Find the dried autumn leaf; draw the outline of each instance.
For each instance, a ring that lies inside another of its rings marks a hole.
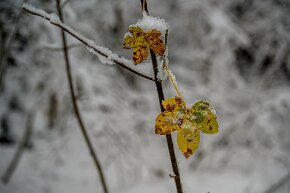
[[[165,109],[166,110],[156,117],[155,132],[157,134],[163,135],[168,134],[176,130],[180,129],[181,124],[182,124],[185,111],[185,102],[178,97],[174,97],[176,98],[170,98],[166,100],[163,101],[162,104]]]
[[[162,102],[162,106],[166,109],[164,110],[171,111],[185,110],[186,106],[186,105],[183,100],[179,97],[174,97],[176,98],[169,98],[163,101]]]
[[[198,148],[200,140],[200,134],[198,129],[190,128],[188,129],[183,129],[179,131],[178,132],[177,137],[177,141],[178,147],[184,155],[187,158],[194,153],[197,148]]]
[[[173,132],[179,129],[181,124],[182,120],[181,118],[180,121],[173,112],[170,112],[166,111],[168,112],[163,112],[157,116],[159,117],[156,118],[155,133],[158,134],[163,135],[172,133]],[[178,119],[180,123],[179,125],[178,123],[177,125]]]
[[[218,132],[218,127],[217,118],[215,114],[212,106],[207,102],[200,100],[195,103],[194,104],[191,109],[187,109],[185,103],[182,98],[178,97],[170,98],[162,102],[165,111],[158,115],[156,119],[155,129],[155,133],[158,134],[163,135],[171,133],[177,130],[177,143],[179,148],[187,159],[198,148],[200,135],[200,131],[209,134],[213,134]]]
[[[146,46],[144,47],[145,46],[140,46],[135,48],[134,47],[133,55],[133,59],[135,64],[141,63],[142,61],[146,59],[148,55],[148,51]]]
[[[141,28],[137,26],[135,27],[129,27],[129,31],[131,34],[126,35],[124,38],[123,49],[128,49],[132,48],[133,50],[133,57],[132,57],[135,64],[138,64],[145,60],[148,56],[148,48],[150,48],[154,53],[159,55],[163,55],[165,51],[165,47],[162,40],[160,38],[162,34],[157,30],[152,30],[148,32],[143,32],[142,28]]]
[[[153,50],[152,51],[156,54],[161,55],[163,55],[165,51],[165,45],[164,45],[162,40],[160,38],[162,34],[157,30],[153,30],[151,31],[150,31],[146,33],[145,34],[147,40],[149,44],[149,48]]]
[[[201,100],[199,100],[194,104],[190,110],[191,114],[192,114],[191,119],[195,124],[196,127],[205,133],[209,134],[213,134],[218,132],[218,127],[217,118],[211,105],[207,102],[205,102]]]

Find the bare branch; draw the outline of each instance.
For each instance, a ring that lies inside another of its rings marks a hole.
[[[76,100],[75,93],[73,85],[73,78],[71,72],[71,67],[69,59],[68,48],[67,50],[66,36],[63,30],[60,30],[61,32],[62,41],[64,57],[65,62],[66,66],[66,71],[69,84],[70,93],[74,111],[82,133],[91,156],[93,160],[98,173],[99,173],[100,178],[104,193],[108,193],[108,190],[103,171],[100,162],[94,149],[91,141],[87,132],[87,130],[84,123]],[[61,10],[60,0],[56,0],[57,8],[59,16],[61,21],[63,21],[62,8]]]
[[[34,115],[31,111],[28,115],[26,126],[26,128],[25,130],[22,138],[12,159],[7,169],[2,177],[2,181],[4,184],[8,184],[21,158],[25,148],[29,143],[30,138],[32,133],[33,128],[33,119]]]
[[[175,182],[176,188],[176,192],[179,193],[183,193],[183,191],[180,176],[178,165],[176,158],[175,153],[174,147],[171,134],[166,134],[166,138],[169,154],[171,162],[172,169],[174,173],[173,178]],[[162,101],[165,99],[163,90],[162,81],[159,81],[157,78],[158,70],[158,66],[156,56],[154,52],[150,49],[151,61],[152,59],[152,65],[154,73],[154,80],[156,87],[157,92],[159,100],[160,108],[161,112],[165,111],[165,110],[162,104]],[[142,11],[146,11],[148,15],[147,1],[145,0],[141,0],[141,5]],[[168,33],[166,36],[166,45],[167,43],[167,39]]]
[[[72,36],[77,39],[84,44],[90,49],[91,49],[98,54],[110,60],[114,63],[131,72],[137,75],[149,80],[154,81],[154,79],[153,78],[138,71],[129,67],[134,65],[133,62],[123,57],[120,57],[113,53],[109,49],[96,45],[94,41],[88,39],[68,26],[63,23],[58,17],[57,15],[53,14],[49,14],[42,10],[34,8],[33,6],[26,4],[25,3],[22,7],[25,11],[33,15],[39,16],[47,20],[52,24],[59,27],[64,31],[68,33]]]

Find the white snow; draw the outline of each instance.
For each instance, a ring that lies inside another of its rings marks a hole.
[[[151,12],[166,17],[173,31],[170,41],[170,55],[172,59],[170,67],[176,76],[182,91],[184,100],[190,105],[200,98],[210,101],[216,108],[221,132],[215,135],[201,134],[201,142],[196,154],[187,160],[176,147],[176,134],[172,135],[185,193],[197,192],[204,193],[258,193],[265,192],[289,172],[290,160],[290,127],[290,97],[289,82],[271,84],[281,76],[266,81],[270,85],[259,90],[254,82],[244,81],[237,69],[234,50],[242,46],[244,37],[251,41],[261,41],[257,48],[262,50],[260,55],[261,59],[268,54],[276,54],[280,49],[273,50],[270,42],[277,42],[278,47],[289,35],[286,24],[279,18],[282,14],[287,22],[288,14],[271,1],[253,1],[246,11],[251,12],[240,18],[232,19],[230,7],[237,4],[241,0],[201,1],[180,0],[182,1],[150,1]],[[12,55],[19,65],[9,69],[4,81],[5,89],[0,98],[0,117],[7,113],[10,119],[12,132],[17,142],[23,132],[26,123],[25,116],[30,108],[36,112],[32,142],[34,149],[26,150],[9,184],[5,185],[0,182],[0,193],[102,193],[98,175],[86,147],[72,112],[64,66],[63,55],[59,52],[53,52],[38,48],[40,45],[59,41],[59,29],[30,15],[25,15],[25,19],[21,19],[18,26],[20,35],[27,34],[36,34],[25,37],[29,45],[20,52],[12,48]],[[78,102],[91,138],[100,158],[111,193],[175,193],[175,183],[168,175],[172,172],[165,138],[154,133],[155,118],[160,112],[155,85],[142,79],[131,79],[104,64],[100,65],[80,49],[72,49],[70,53],[72,69],[78,91]],[[102,15],[109,15],[118,22],[119,17],[113,14],[116,7],[122,9],[123,23],[132,23],[140,3],[119,2],[115,0],[93,1],[70,1],[65,8],[67,20],[87,35],[108,44],[117,50],[122,48],[121,41],[108,42],[114,38],[121,40],[125,29],[111,37],[103,38],[109,34],[108,19]],[[53,93],[57,93],[59,104],[59,114],[58,121],[52,130],[47,127],[49,96]],[[10,146],[0,145],[0,171],[2,175],[15,151],[16,145]],[[10,107],[12,96],[17,96],[23,107],[21,111],[13,111]],[[163,85],[165,98],[177,95],[168,81]],[[152,64],[143,63],[133,68],[146,72],[152,71]],[[290,193],[289,181],[274,193]],[[96,43],[92,41],[87,44],[96,47]],[[259,37],[254,39],[248,34],[252,34]],[[45,3],[46,8],[54,5]],[[279,34],[274,31],[285,31]]]
[[[91,47],[87,47],[87,50],[91,53],[95,55],[99,58],[100,62],[104,64],[109,64],[111,65],[115,63],[110,59],[109,58],[109,57],[101,55],[101,54],[97,52]]]
[[[164,64],[167,65],[167,68],[169,64],[168,55],[168,48],[167,46],[163,57],[158,57],[157,63],[158,61],[158,66],[157,66],[158,68],[157,79],[163,81],[167,79],[168,77],[168,75],[165,69],[164,68]]]
[[[139,20],[138,20],[136,24],[130,25],[130,27],[135,27],[137,26],[143,29],[144,32],[149,32],[147,31],[153,30],[155,29],[159,31],[165,36],[166,30],[170,30],[169,27],[169,25],[165,20],[158,17],[154,17],[143,13],[143,18]]]
[[[46,12],[40,9],[36,8],[33,6],[29,4],[24,3],[22,6],[22,8],[26,9],[32,12],[42,16],[42,17],[47,18],[49,17],[49,14]]]
[[[123,39],[125,39],[125,37],[129,36],[132,37],[132,34],[130,32],[126,32],[124,35],[124,38]]]
[[[129,68],[133,69],[137,72],[146,75],[144,76],[152,77],[149,73],[145,71],[141,71],[135,67],[133,66],[135,66],[132,61],[127,59],[123,57],[120,57],[107,48],[97,45],[94,41],[87,38],[82,35],[60,21],[59,17],[55,14],[53,13],[49,14],[44,11],[40,9],[38,9],[31,5],[27,4],[23,4],[22,7],[30,12],[35,13],[50,21],[53,24],[55,24],[59,26],[69,32],[72,36],[77,37],[80,41],[84,43],[88,46],[88,50],[92,53],[97,54],[97,55],[102,63],[103,62],[106,64],[121,63]],[[107,58],[105,57],[100,57],[103,55],[107,56]],[[111,60],[111,62],[108,61]]]

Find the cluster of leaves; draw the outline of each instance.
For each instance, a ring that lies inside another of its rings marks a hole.
[[[155,29],[148,32],[145,32],[138,26],[134,27],[129,27],[129,30],[130,34],[128,34],[124,37],[124,41],[123,48],[128,49],[133,48],[133,60],[135,64],[138,64],[145,60],[148,56],[148,48],[152,50],[155,54],[157,54],[161,56],[164,54],[165,50],[165,46],[160,38],[162,34],[161,33],[161,32]]]
[[[198,148],[200,139],[200,131],[209,134],[213,134],[218,132],[218,127],[217,118],[211,105],[207,102],[200,100],[194,103],[190,109],[186,109],[186,105],[182,98],[178,97],[163,100],[162,104],[165,109],[165,111],[158,115],[156,119],[155,129],[155,133],[162,135],[169,134],[175,131],[178,131],[177,138],[177,143],[179,148],[187,159],[192,153]]]
[[[207,102],[200,100],[194,103],[190,109],[187,109],[182,97],[176,97],[174,98],[170,98],[162,102],[165,111],[158,115],[156,119],[155,130],[155,134],[165,135],[177,131],[177,143],[179,148],[186,158],[193,154],[199,145],[200,139],[200,131],[209,134],[213,134],[218,132],[218,127],[217,118],[211,105]],[[165,51],[165,46],[160,38],[162,34],[161,32],[155,29],[145,33],[140,27],[136,26],[137,27],[129,27],[129,34],[124,37],[124,41],[123,48],[128,49],[133,48],[133,59],[135,64],[141,63],[143,61],[148,57],[148,49],[151,49],[154,53],[162,56]],[[177,84],[172,77],[171,81],[179,94]],[[168,72],[169,77],[172,76]]]

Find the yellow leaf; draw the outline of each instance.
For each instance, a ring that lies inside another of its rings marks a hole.
[[[155,133],[162,135],[169,134],[175,131],[178,131],[177,138],[177,143],[179,148],[182,152],[186,158],[193,154],[198,147],[200,139],[200,130],[208,134],[213,134],[218,132],[218,127],[217,118],[214,111],[212,106],[207,102],[200,100],[193,104],[192,109],[187,109],[185,103],[182,98],[178,97],[173,98],[169,98],[163,101],[162,104],[165,110],[165,111],[158,115],[156,119],[155,129]]]
[[[138,26],[134,27],[129,27],[128,31],[134,36],[132,37],[137,37],[143,35],[144,35],[144,33],[142,29],[143,28],[141,28]]]
[[[126,37],[125,35],[123,46],[124,49],[129,49],[133,46],[135,42],[134,43],[134,38],[129,35],[127,35]]]
[[[190,110],[191,115],[190,116],[191,120],[197,128],[204,132],[204,133],[211,134],[217,133],[219,131],[218,128],[217,118],[213,111],[213,107],[207,102],[205,102],[201,100],[199,100],[194,104]]]
[[[141,46],[140,46],[136,48],[134,48],[133,55],[133,59],[135,64],[141,63],[141,62],[147,58],[148,54],[148,50],[146,46],[145,47]]]
[[[155,133],[158,134],[163,135],[168,134],[176,130],[179,130],[182,123],[183,123],[183,119],[185,114],[185,105],[184,101],[180,98],[178,97],[174,97],[176,98],[170,98],[166,100],[163,101],[162,104],[165,109],[165,111],[160,114],[156,119],[155,129]]]
[[[160,38],[161,34],[162,33],[156,30],[152,30],[152,31],[146,33],[146,37],[149,44],[149,48],[153,50],[154,53],[159,55],[163,55],[165,51],[165,45],[164,45],[162,40]]]
[[[156,119],[155,129],[155,133],[158,134],[162,135],[169,134],[175,131],[180,129],[181,122],[182,124],[182,119],[178,119],[178,117],[172,112],[165,111],[158,115]]]
[[[185,110],[186,106],[183,100],[179,97],[174,97],[176,98],[169,98],[163,101],[162,100],[162,104],[165,109],[165,110],[173,112],[174,111],[182,109]]]
[[[218,128],[218,124],[216,118],[216,116],[212,113],[208,113],[205,117],[205,118],[202,122],[198,123],[196,123],[196,127],[198,128],[205,133],[209,134],[213,134],[218,132],[219,131]]]
[[[143,32],[142,28],[138,26],[134,27],[129,27],[129,31],[131,34],[124,37],[123,49],[128,49],[132,48],[134,49],[133,54],[133,59],[135,64],[138,64],[145,60],[148,56],[148,48],[152,49],[154,53],[159,55],[163,55],[165,51],[165,47],[161,39],[160,38],[162,34],[157,30],[152,30],[148,32]]]
[[[197,148],[198,148],[200,140],[200,137],[199,130],[192,127],[193,128],[182,129],[178,131],[177,137],[177,141],[178,147],[184,155],[187,158],[194,153]]]

